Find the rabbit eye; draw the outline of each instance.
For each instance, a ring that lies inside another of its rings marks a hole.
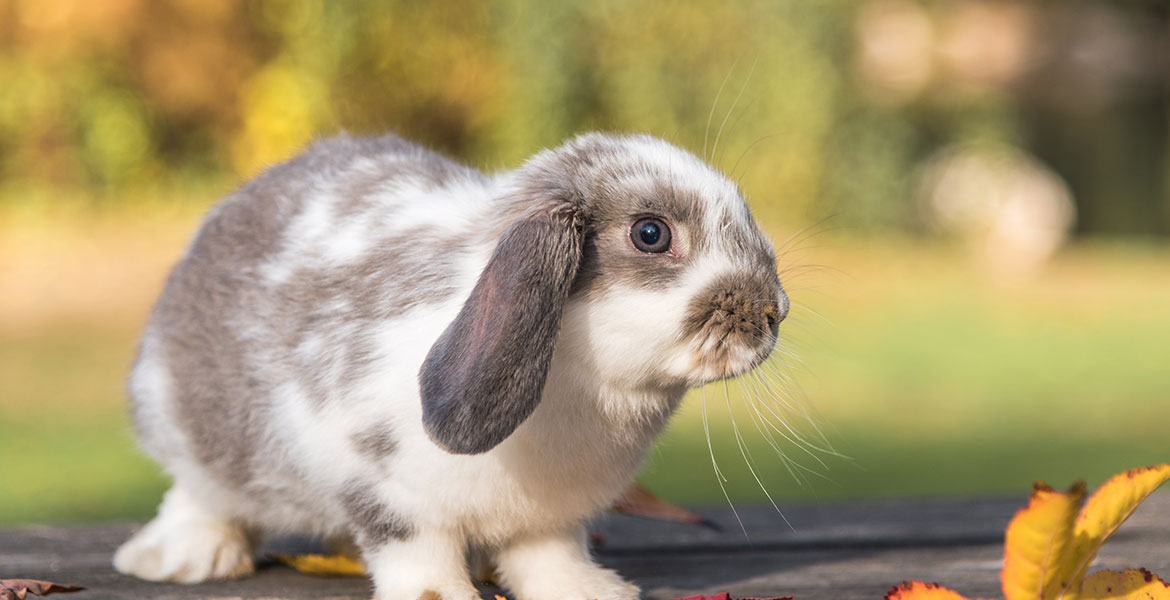
[[[651,253],[663,253],[670,249],[671,243],[671,232],[668,226],[658,218],[643,218],[635,222],[631,228],[630,237],[635,247],[642,252]]]

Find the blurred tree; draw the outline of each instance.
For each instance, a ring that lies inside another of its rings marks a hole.
[[[312,138],[342,130],[363,134],[392,130],[489,169],[512,166],[538,150],[585,130],[648,131],[702,153],[741,182],[764,222],[794,224],[835,214],[835,224],[866,229],[915,230],[920,221],[911,189],[921,165],[938,150],[955,142],[1003,144],[1031,149],[1069,182],[1079,209],[1082,233],[1170,233],[1170,187],[1167,6],[1154,1],[1108,4],[1100,0],[1028,3],[1005,0],[735,0],[728,2],[572,1],[270,0],[0,0],[0,203],[32,204],[74,197],[105,205],[139,197],[209,197],[295,152]]]

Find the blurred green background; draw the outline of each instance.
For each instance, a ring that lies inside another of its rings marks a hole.
[[[134,448],[121,387],[150,303],[204,210],[247,178],[322,135],[393,130],[488,171],[512,168],[537,151],[585,130],[648,131],[706,156],[741,184],[757,216],[778,242],[781,275],[795,305],[774,360],[756,375],[694,392],[653,454],[640,480],[670,500],[698,504],[761,501],[766,492],[781,500],[953,494],[1024,494],[1037,477],[1059,486],[1170,458],[1170,9],[1165,2],[1026,2],[987,0],[775,0],[766,2],[470,1],[0,0],[0,524],[149,517],[167,483],[157,468]]]

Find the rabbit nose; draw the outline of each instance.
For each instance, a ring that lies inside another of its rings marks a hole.
[[[789,299],[784,291],[780,289],[777,299],[771,302],[764,310],[764,315],[767,321],[768,327],[774,334],[777,332],[779,323],[784,320],[789,311],[790,305]]]

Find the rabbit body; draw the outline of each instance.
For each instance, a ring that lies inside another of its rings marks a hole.
[[[581,524],[613,501],[631,479],[687,387],[752,367],[770,350],[787,304],[769,261],[772,247],[757,232],[737,192],[704,171],[693,187],[727,210],[696,207],[675,225],[676,238],[691,254],[672,264],[671,291],[646,284],[642,265],[609,261],[609,245],[630,242],[627,220],[648,211],[620,209],[627,200],[587,204],[585,198],[610,194],[619,181],[635,190],[670,180],[671,173],[631,171],[608,177],[619,158],[660,168],[699,169],[697,159],[654,139],[586,136],[536,158],[520,170],[489,177],[392,136],[358,139],[343,136],[316,144],[301,155],[261,175],[213,208],[164,288],[141,342],[129,385],[140,443],[176,480],[156,517],[117,552],[115,567],[143,578],[192,582],[240,575],[252,571],[252,551],[261,534],[276,532],[311,533],[339,543],[356,542],[381,598],[479,598],[468,575],[468,554],[481,554],[496,566],[504,585],[522,600],[553,598],[637,598],[637,588],[591,562]],[[770,272],[753,277],[773,315],[761,322],[770,335],[741,331],[752,343],[718,350],[728,367],[714,372],[694,355],[711,353],[711,336],[683,336],[685,321],[723,309],[696,308],[698,292],[729,271]],[[699,231],[746,227],[749,231],[730,243],[744,256],[703,238]],[[661,341],[642,344],[647,327],[666,331]]]

